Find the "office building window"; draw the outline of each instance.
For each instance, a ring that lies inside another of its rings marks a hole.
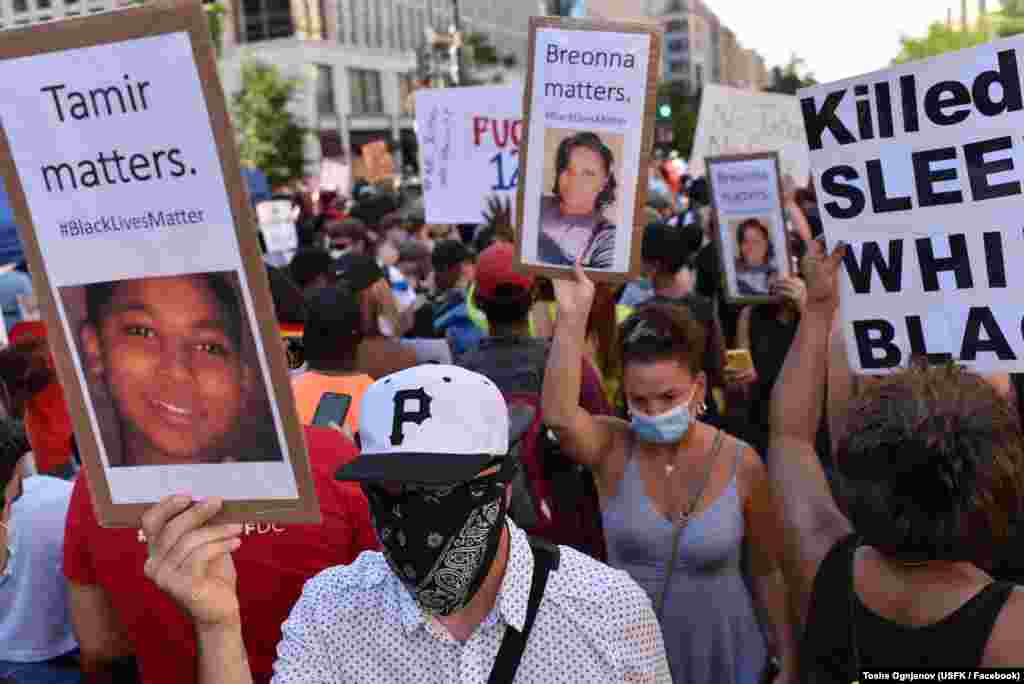
[[[328,65],[317,64],[316,67],[316,96],[317,112],[319,116],[327,116],[336,114],[335,94],[333,79],[333,68]]]
[[[402,116],[414,116],[414,92],[415,82],[414,77],[410,74],[398,74],[399,96],[399,105]]]
[[[373,0],[361,0],[361,5],[359,17],[364,29],[362,39],[362,45],[371,47],[373,38],[373,24],[371,14],[371,9]]]
[[[374,41],[373,45],[378,48],[383,47],[384,34],[383,27],[383,16],[384,4],[381,0],[373,3],[374,30]]]
[[[292,17],[290,0],[242,0],[241,6],[243,18],[243,32],[244,42],[254,42],[271,39],[288,37],[294,34],[294,26]]]
[[[339,43],[343,44],[347,42],[348,36],[347,32],[348,20],[347,12],[348,8],[346,0],[338,0],[338,26],[337,31]]]
[[[351,108],[353,113],[360,114],[376,114],[383,113],[383,101],[381,87],[381,76],[379,71],[359,69],[349,69],[349,77],[351,96]]]
[[[675,39],[668,41],[667,46],[669,52],[683,52],[687,50],[689,46],[689,41],[686,39]]]

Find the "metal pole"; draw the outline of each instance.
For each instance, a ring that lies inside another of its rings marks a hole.
[[[461,45],[457,45],[453,48],[455,61],[454,66],[454,73],[456,84],[461,85],[463,79],[464,71],[463,58]],[[461,41],[463,39],[461,18],[458,0],[452,0],[453,24],[457,40]]]

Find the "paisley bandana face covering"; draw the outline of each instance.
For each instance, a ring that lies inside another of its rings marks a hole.
[[[448,486],[405,485],[397,496],[390,494],[378,485],[364,483],[364,488],[387,562],[426,613],[447,616],[465,607],[480,588],[497,553],[506,516],[505,493],[508,479],[503,472]]]

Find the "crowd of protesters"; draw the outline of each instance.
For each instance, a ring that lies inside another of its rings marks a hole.
[[[813,188],[788,187],[784,202],[794,275],[766,274],[773,303],[736,306],[725,295],[706,180],[688,177],[679,155],[651,159],[640,279],[615,288],[591,282],[578,263],[571,278],[550,281],[517,271],[510,208],[494,198],[477,226],[429,225],[416,192],[359,182],[349,198],[332,190],[278,189],[277,197],[294,201],[299,248],[291,255],[267,255],[267,271],[323,518],[320,525],[208,525],[222,503],[174,493],[146,514],[142,530],[103,528],[97,520],[43,323],[19,320],[17,303],[2,301],[10,342],[0,353],[0,491],[0,682],[32,683],[465,682],[849,682],[863,669],[1024,667],[1023,561],[1015,546],[1024,512],[1024,452],[1017,376],[978,376],[952,366],[911,368],[880,380],[852,375],[836,325],[842,246],[826,254]],[[326,425],[312,424],[325,393],[350,397],[346,414]],[[20,292],[26,274],[15,267],[0,294]],[[415,412],[395,399],[403,392],[430,396]],[[731,349],[748,350],[752,366],[729,364]]]

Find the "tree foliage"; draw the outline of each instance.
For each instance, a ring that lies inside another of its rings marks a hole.
[[[935,22],[930,25],[926,36],[918,38],[903,36],[901,40],[902,49],[899,55],[893,60],[893,64],[901,64],[931,57],[949,52],[971,47],[987,42],[988,37],[985,31],[970,27],[965,30],[961,28],[952,28],[942,22]]]
[[[1001,12],[993,13],[990,18],[994,24],[996,35],[1001,38],[1020,34],[1024,32],[1024,0],[1003,0]]]
[[[689,158],[698,121],[700,101],[700,93],[692,93],[687,82],[668,82],[661,85],[658,90],[658,99],[659,105],[666,104],[671,107],[671,123],[673,131],[673,148],[679,151],[684,158]]]
[[[302,84],[299,79],[284,79],[276,67],[256,60],[249,60],[242,64],[242,88],[232,99],[232,110],[242,160],[259,168],[267,175],[272,186],[287,182],[303,175],[303,147],[305,132],[287,107]]]
[[[812,73],[804,73],[806,62],[795,54],[792,54],[788,63],[784,67],[776,66],[771,69],[771,81],[765,91],[769,92],[792,95],[796,95],[799,89],[818,84]]]

